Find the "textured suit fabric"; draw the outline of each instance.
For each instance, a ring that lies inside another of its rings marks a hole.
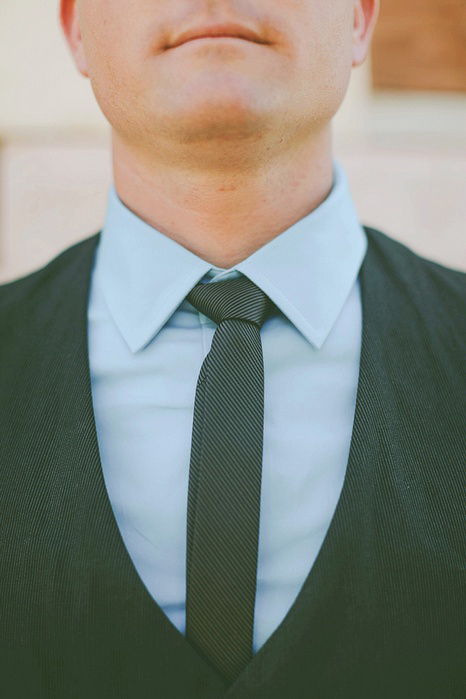
[[[458,698],[464,696],[464,547],[463,524],[464,460],[464,360],[465,275],[423,259],[376,230],[366,228],[369,245],[360,276],[363,306],[363,334],[357,402],[345,485],[319,556],[287,616],[236,681],[229,688],[172,625],[144,588],[126,551],[113,516],[102,476],[91,398],[86,331],[89,278],[98,235],[72,247],[39,272],[3,287],[0,292],[0,401],[2,436],[0,447],[0,608],[1,612],[0,687],[9,699],[93,696],[97,698],[187,697],[240,699],[265,698],[367,699]]]

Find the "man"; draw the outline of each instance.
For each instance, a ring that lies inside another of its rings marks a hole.
[[[112,129],[114,176],[104,230],[63,253],[43,269],[1,288],[2,522],[2,683],[5,697],[180,698],[449,698],[462,696],[461,572],[463,568],[460,505],[462,463],[464,275],[422,258],[377,231],[359,225],[343,171],[332,158],[331,121],[343,99],[352,68],[365,60],[378,11],[378,0],[217,0],[61,0],[61,22],[78,69],[90,82]]]

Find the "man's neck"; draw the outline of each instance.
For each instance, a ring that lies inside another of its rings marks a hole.
[[[115,186],[119,197],[130,210],[154,228],[180,244],[214,266],[227,269],[240,262],[318,207],[331,191],[333,180],[333,168],[330,127],[310,143],[269,162],[264,162],[252,172],[235,167],[233,171],[226,165],[224,170],[208,171],[189,163],[171,167],[168,162],[158,163],[136,156],[133,150],[113,134],[113,163]]]

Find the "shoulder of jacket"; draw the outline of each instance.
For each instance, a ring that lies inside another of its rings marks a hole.
[[[415,252],[406,245],[397,241],[381,231],[371,227],[364,226],[368,239],[370,255],[375,259],[380,270],[398,286],[401,292],[403,287],[408,292],[420,303],[431,301],[434,295],[439,303],[464,305],[466,298],[466,273],[458,269],[454,269],[433,261]]]
[[[85,266],[91,261],[90,257],[98,242],[100,235],[100,231],[72,245],[53,258],[44,266],[24,276],[0,285],[0,311],[5,312],[31,300],[37,300],[46,296],[48,290],[55,290],[57,285],[69,283],[71,275],[84,271]]]
[[[464,358],[466,350],[466,273],[449,268],[425,258],[378,230],[365,227],[368,238],[368,247],[360,275],[363,305],[373,324],[379,327],[387,353],[396,348],[398,368],[395,373],[403,366],[407,376],[414,372],[425,377],[425,386],[438,380],[440,386],[449,385],[452,392],[464,389]],[[388,363],[392,360],[386,357]]]

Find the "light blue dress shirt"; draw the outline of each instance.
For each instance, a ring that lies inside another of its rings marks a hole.
[[[267,320],[261,331],[265,373],[263,463],[257,585],[253,646],[255,653],[281,623],[296,598],[319,553],[338,502],[345,477],[354,418],[362,334],[362,310],[358,276],[368,243],[356,214],[343,170],[335,160],[333,190],[318,208],[229,270],[215,267],[147,224],[123,205],[112,185],[109,192],[107,215],[93,269],[88,311],[89,353],[93,399],[101,461],[108,494],[121,535],[142,583],[180,633],[185,633],[185,577],[187,497],[194,402],[198,376],[217,326],[184,299],[197,282],[212,283],[244,274],[271,297],[281,313]]]

